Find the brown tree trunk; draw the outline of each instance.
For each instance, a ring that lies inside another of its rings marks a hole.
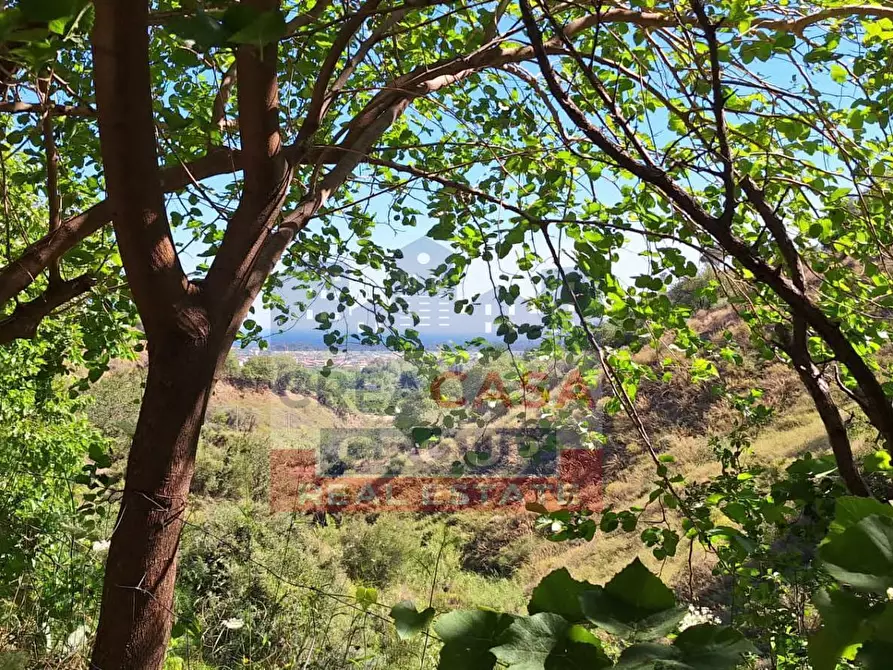
[[[811,397],[825,428],[836,462],[840,476],[850,493],[857,496],[872,497],[871,491],[861,474],[855,461],[849,436],[846,426],[830,391],[827,381],[810,356],[807,343],[807,329],[802,319],[795,318],[792,333],[787,334],[781,326],[777,329],[781,347],[790,357],[796,371]]]
[[[174,337],[161,344],[150,345],[148,376],[140,413],[129,456],[123,497],[107,561],[100,619],[90,667],[101,670],[155,670],[163,664],[173,618],[172,608],[179,542],[194,467],[197,444],[213,382],[218,357],[206,340],[197,342],[185,337]]]

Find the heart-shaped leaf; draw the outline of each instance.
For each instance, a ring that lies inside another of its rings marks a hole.
[[[440,653],[438,670],[490,670],[495,666],[496,658],[490,650],[514,619],[509,615],[487,610],[461,610],[452,612],[438,618],[434,626],[434,631],[444,644]]]
[[[825,569],[837,580],[856,589],[885,595],[888,588],[893,587],[893,518],[873,514],[862,519],[857,523],[832,536],[819,549],[819,557]]]
[[[397,632],[399,637],[404,640],[410,639],[424,630],[425,630],[435,615],[436,611],[431,606],[420,612],[419,612],[412,601],[406,600],[399,603],[392,608],[389,615],[394,619]]]
[[[616,635],[641,640],[651,640],[665,636],[677,626],[685,614],[685,609],[676,606],[674,594],[657,576],[652,573],[637,558],[603,587],[595,587],[580,594],[581,611],[589,621]]]
[[[544,578],[540,582],[534,589],[527,607],[529,614],[536,614],[542,612],[548,612],[559,614],[572,622],[577,622],[586,620],[580,602],[580,597],[584,592],[596,588],[592,584],[575,580],[565,567],[552,572]]]
[[[571,624],[560,615],[544,612],[528,617],[517,617],[501,637],[499,646],[491,648],[491,652],[511,670],[594,670],[610,667],[611,661],[604,652],[597,638],[580,626]]]

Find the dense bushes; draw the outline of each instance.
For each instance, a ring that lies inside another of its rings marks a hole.
[[[177,599],[179,618],[170,656],[182,660],[182,667],[200,667],[201,661],[215,668],[241,668],[248,658],[254,666],[269,668],[304,667],[312,668],[343,667],[343,663],[358,662],[370,654],[397,662],[407,651],[384,620],[364,616],[353,600],[351,586],[337,564],[337,553],[298,518],[266,516],[260,508],[217,503],[206,519],[200,519],[185,532]]]
[[[529,559],[532,546],[530,519],[525,515],[509,515],[484,519],[482,523],[474,524],[467,520],[469,538],[461,545],[461,567],[465,570],[488,576],[507,578],[513,576],[522,565]]]
[[[107,476],[98,472],[107,464],[109,443],[82,415],[84,398],[71,398],[65,379],[59,375],[63,357],[70,355],[68,334],[60,330],[46,333],[46,339],[17,342],[0,350],[0,528],[0,667],[36,667],[41,661],[53,666],[85,644],[95,618],[94,601],[101,587],[102,552],[106,535],[104,507],[94,504],[97,487],[109,483]],[[17,666],[13,658],[28,658],[27,663]],[[5,649],[19,650],[7,657]]]
[[[353,581],[366,585],[382,588],[390,585],[401,572],[417,544],[417,539],[402,531],[399,520],[391,516],[379,517],[372,525],[359,518],[349,518],[347,527],[341,535],[341,542],[343,555],[342,562],[348,575]]]

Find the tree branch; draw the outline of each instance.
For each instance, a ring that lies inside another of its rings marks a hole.
[[[107,191],[116,235],[127,278],[147,334],[169,327],[176,322],[177,312],[175,306],[183,304],[189,291],[189,283],[180,264],[168,222],[158,164],[152,104],[148,28],[148,0],[124,3],[114,0],[95,0],[96,20],[93,35],[94,74],[101,150]]]
[[[570,119],[598,147],[621,167],[658,190],[696,225],[711,235],[723,249],[754,275],[756,280],[772,289],[791,309],[794,317],[802,318],[828,345],[840,361],[847,366],[860,387],[872,412],[867,416],[883,436],[888,448],[893,452],[893,410],[879,381],[837,323],[831,320],[802,290],[756,255],[750,247],[734,235],[730,227],[704,210],[694,197],[673,181],[666,172],[637,161],[593,125],[560,87],[551,66],[547,49],[532,13],[528,0],[521,0],[522,19],[532,43],[536,58],[549,89]]]
[[[112,209],[108,200],[103,200],[81,213],[62,222],[57,230],[33,242],[18,259],[0,270],[0,306],[30,285],[48,266],[82,241],[108,224],[112,217]],[[163,192],[167,193],[181,190],[196,182],[222,174],[242,171],[242,156],[241,151],[218,147],[201,157],[190,162],[166,168],[161,171],[161,185]],[[340,146],[315,146],[308,152],[302,152],[298,146],[292,145],[283,149],[283,154],[289,162],[312,164],[335,164],[343,151]]]
[[[228,222],[223,240],[206,278],[207,296],[228,320],[233,286],[242,283],[262,245],[264,233],[270,229],[279,215],[291,183],[292,169],[283,155],[280,132],[277,68],[278,44],[273,43],[260,49],[249,45],[240,45],[236,57],[237,75],[240,83],[238,89],[238,105],[244,181],[240,203],[232,219]],[[279,0],[248,0],[258,11],[271,11],[279,8]]]
[[[795,369],[811,397],[825,428],[841,477],[848,489],[853,495],[871,497],[871,492],[861,475],[855,463],[851,444],[845,424],[830,391],[829,385],[813,361],[808,350],[805,321],[799,317],[794,320],[793,333],[787,333],[779,326],[777,334],[781,340],[780,347],[791,359]]]
[[[211,126],[221,129],[225,126],[226,106],[229,100],[232,89],[236,82],[237,70],[236,62],[234,61],[225,72],[222,78],[218,91],[212,104]]]
[[[6,102],[0,103],[0,113],[9,113],[18,114],[27,113],[44,115],[49,111],[55,116],[71,116],[78,117],[95,118],[97,114],[96,110],[90,107],[59,104],[55,104],[49,105],[16,101],[14,102]]]
[[[722,215],[720,219],[723,224],[729,226],[732,221],[736,204],[734,175],[732,154],[728,140],[725,118],[725,97],[723,93],[721,79],[721,68],[719,56],[719,46],[717,36],[717,24],[712,22],[708,16],[703,4],[702,0],[691,0],[692,6],[708,45],[713,113],[716,129],[716,139],[719,146],[719,157],[722,164],[722,180],[725,193],[725,201]]]
[[[337,65],[350,42],[370,14],[376,10],[382,0],[366,0],[362,7],[347,19],[335,37],[332,46],[329,50],[316,78],[305,118],[299,130],[297,137],[297,142],[308,142],[314,135],[321,125],[328,106],[326,102],[326,92]]]
[[[57,308],[91,289],[96,283],[95,279],[87,274],[68,281],[60,281],[50,285],[41,296],[29,302],[18,305],[12,314],[0,320],[0,344],[5,344],[17,339],[30,339],[34,337],[42,320]]]
[[[58,164],[60,159],[55,140],[52,107],[50,93],[50,78],[39,80],[38,85],[45,108],[41,124],[44,137],[44,147],[47,178],[47,195],[49,215],[48,234],[53,234],[61,224],[61,199],[59,190]],[[60,280],[60,271],[58,259],[49,264],[49,279],[51,284]]]

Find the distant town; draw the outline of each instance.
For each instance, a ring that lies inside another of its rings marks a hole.
[[[308,368],[320,368],[325,366],[330,359],[334,367],[345,369],[361,369],[377,361],[397,359],[399,355],[386,350],[360,349],[339,353],[334,355],[325,348],[291,350],[287,349],[263,350],[256,347],[242,349],[234,349],[233,353],[242,365],[249,358],[260,355],[285,354],[292,356],[297,363]]]

